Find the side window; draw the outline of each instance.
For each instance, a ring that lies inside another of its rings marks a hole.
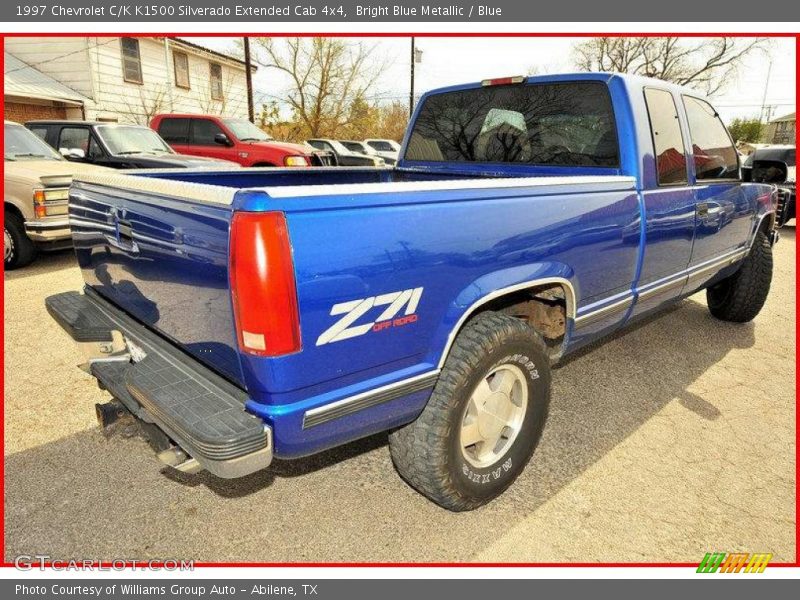
[[[190,120],[181,118],[164,118],[159,123],[158,132],[167,143],[184,144],[189,144],[189,128]]]
[[[186,89],[190,89],[190,75],[189,70],[188,55],[183,52],[173,51],[173,57],[175,80],[175,86]]]
[[[143,80],[139,46],[139,40],[128,37],[120,37],[121,49],[123,77],[124,81],[133,83],[142,84]]]
[[[87,156],[91,159],[95,160],[104,157],[104,153],[96,139],[94,135],[91,135],[89,141],[89,148]]]
[[[688,179],[683,137],[680,126],[680,122],[674,99],[671,93],[665,90],[646,88],[644,94],[648,112],[655,154],[658,181],[658,185],[672,185],[688,183]]]
[[[210,63],[210,86],[211,98],[214,100],[223,100],[222,66],[216,63]]]
[[[684,95],[683,99],[689,126],[697,180],[712,180],[739,179],[739,163],[738,154],[728,132],[717,113],[710,104],[702,100]]]
[[[36,126],[28,128],[41,139],[46,142],[47,134],[48,130],[47,127],[41,126]]]
[[[214,139],[217,134],[224,133],[219,126],[211,120],[203,119],[192,119],[191,124],[191,128],[190,143],[194,145],[205,145],[203,146],[217,145]]]
[[[59,150],[63,148],[70,149],[78,149],[83,150],[87,158],[95,159],[103,156],[101,150],[91,134],[88,128],[82,127],[62,127],[59,137],[58,146]]]

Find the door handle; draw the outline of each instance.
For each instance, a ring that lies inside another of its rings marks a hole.
[[[696,212],[699,217],[705,217],[708,215],[709,211],[708,203],[704,202],[696,204]]]

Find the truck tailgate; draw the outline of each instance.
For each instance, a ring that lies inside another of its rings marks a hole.
[[[230,205],[192,202],[173,197],[76,181],[70,192],[70,222],[78,261],[87,285],[146,326],[161,334],[231,381],[244,388],[242,372],[238,356],[228,275],[228,237],[232,211]]]

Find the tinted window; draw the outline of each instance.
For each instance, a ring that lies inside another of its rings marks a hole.
[[[58,144],[58,149],[79,149],[84,151],[86,157],[91,158],[97,158],[103,155],[97,144],[97,143],[91,135],[89,129],[84,127],[65,127],[61,129]]]
[[[375,150],[383,152],[392,152],[395,150],[390,143],[382,141],[373,141],[368,144],[373,147]]]
[[[690,133],[697,180],[722,179],[739,179],[739,174],[738,154],[730,137],[719,116],[710,104],[702,100],[684,96],[684,101]]]
[[[158,132],[164,140],[170,143],[187,144],[189,135],[189,119],[171,118],[165,118],[160,121],[158,128]]]
[[[478,162],[547,165],[617,167],[619,162],[614,119],[608,90],[603,83],[581,83],[514,85],[489,87],[433,95],[426,100],[415,123],[406,153],[407,160],[445,162]]]
[[[216,145],[215,138],[216,135],[223,132],[220,127],[213,122],[206,119],[193,119],[191,122],[191,143],[195,145]]]
[[[681,184],[688,181],[683,138],[676,106],[672,95],[669,91],[654,89],[645,89],[645,96],[650,122],[651,130],[655,153],[658,181],[659,185]]]

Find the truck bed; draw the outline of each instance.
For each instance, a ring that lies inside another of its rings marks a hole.
[[[540,201],[547,196],[601,192],[611,193],[616,201],[629,196],[635,185],[634,178],[612,175],[540,176],[492,178],[488,173],[445,177],[440,173],[378,169],[346,168],[317,170],[259,169],[232,171],[192,171],[187,169],[94,175],[77,178],[70,194],[70,218],[79,262],[88,286],[237,385],[250,389],[258,378],[246,375],[253,368],[240,359],[235,339],[228,269],[229,225],[234,212],[276,210],[299,216],[289,218],[301,302],[309,289],[324,287],[321,273],[304,272],[307,263],[319,261],[326,235],[337,237],[340,232],[324,233],[335,221],[319,219],[330,210],[342,211],[336,219],[355,234],[367,225],[366,215],[355,215],[353,209],[370,210],[368,222],[401,229],[414,221],[415,206],[432,203],[443,205],[426,225],[434,230],[447,227],[447,214],[462,213],[464,203],[498,201],[528,204],[534,194]],[[373,237],[373,232],[361,232],[372,240],[368,246],[348,250],[360,256],[361,271],[375,252],[396,254],[397,234]],[[326,275],[369,289],[361,274]],[[272,388],[259,391],[269,393],[288,391],[278,376]],[[610,199],[594,193],[592,203],[604,206]],[[558,220],[588,209],[584,206],[563,213]],[[634,214],[636,201],[631,195],[625,213]],[[485,251],[498,241],[486,236]],[[414,252],[412,240],[406,252]]]

